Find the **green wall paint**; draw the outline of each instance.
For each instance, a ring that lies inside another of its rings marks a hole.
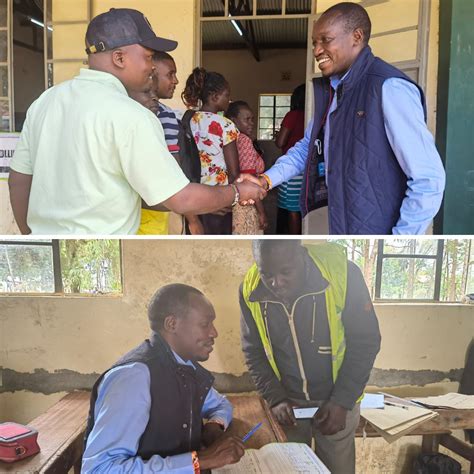
[[[440,0],[440,48],[438,94],[437,139],[437,145],[446,166],[447,179],[445,199],[441,219],[437,222],[436,231],[446,234],[474,234],[474,27],[474,0]]]

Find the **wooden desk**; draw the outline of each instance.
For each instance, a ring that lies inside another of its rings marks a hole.
[[[474,409],[467,410],[449,409],[440,409],[435,410],[439,415],[421,424],[413,431],[404,436],[410,436],[415,435],[422,436],[422,453],[438,453],[440,445],[454,452],[470,462],[470,474],[474,474],[474,445],[462,441],[452,435],[452,431],[457,430],[474,429]],[[356,436],[362,437],[365,428],[366,437],[381,437],[365,419],[361,418],[358,428],[356,432]]]
[[[75,392],[65,396],[48,410],[28,424],[39,431],[38,440],[42,452],[32,457],[12,464],[0,463],[0,473],[26,473],[63,474],[74,466],[75,473],[80,474],[80,466],[83,449],[83,440],[89,407],[90,392]],[[439,416],[422,424],[409,435],[421,435],[423,439],[422,448],[423,452],[437,452],[441,444],[471,462],[470,473],[474,474],[474,446],[459,440],[451,435],[452,430],[474,429],[474,410],[438,410]],[[272,415],[265,402],[257,396],[239,396],[228,396],[234,407],[234,420],[229,428],[230,432],[241,437],[260,421],[264,424],[246,443],[247,448],[259,448],[268,443],[286,441],[285,433]],[[362,436],[364,427],[368,437],[380,436],[362,418],[355,436]]]
[[[253,434],[245,444],[247,448],[258,449],[266,444],[274,442],[286,442],[286,436],[284,431],[273,416],[266,402],[258,396],[253,395],[249,396],[227,396],[234,408],[233,420],[227,431],[237,436],[242,437],[254,427],[257,423],[262,422],[262,426]]]
[[[44,413],[27,425],[39,430],[38,442],[42,451],[36,455],[21,461],[10,464],[0,462],[0,473],[26,473],[63,474],[74,467],[74,472],[79,474],[83,449],[83,442],[89,408],[90,392],[73,392],[64,397]],[[285,434],[272,415],[265,402],[256,396],[228,396],[234,407],[234,418],[228,431],[238,436],[243,436],[260,421],[264,424],[246,443],[246,447],[257,449],[270,442],[282,442],[286,440]]]

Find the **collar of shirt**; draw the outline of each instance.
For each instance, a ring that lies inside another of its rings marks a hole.
[[[119,92],[123,94],[128,96],[125,86],[123,84],[118,78],[111,74],[106,72],[84,68],[81,68],[79,74],[76,78],[80,80],[85,80],[97,82],[115,89]]]
[[[351,71],[351,68],[341,77],[337,75],[333,76],[330,77],[330,81],[331,87],[335,90],[337,90],[337,88],[341,82],[345,80],[347,78]]]
[[[184,365],[189,366],[193,368],[194,369],[196,369],[194,365],[190,360],[186,361],[185,361],[174,351],[170,348],[170,349],[179,365]]]

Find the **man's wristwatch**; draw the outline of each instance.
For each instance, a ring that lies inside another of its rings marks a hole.
[[[234,199],[231,205],[233,207],[240,202],[240,193],[238,188],[236,184],[231,183],[230,185],[234,191]]]

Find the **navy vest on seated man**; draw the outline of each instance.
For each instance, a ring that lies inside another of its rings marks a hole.
[[[147,340],[125,355],[109,369],[135,362],[141,362],[148,366],[150,373],[150,382],[151,402],[150,417],[146,428],[140,439],[137,453],[142,459],[147,460],[155,454],[165,457],[198,450],[201,445],[202,420],[201,415],[202,408],[207,395],[215,379],[210,373],[197,363],[193,363],[196,369],[178,363],[167,343],[163,340],[159,334],[153,334],[151,340]],[[90,410],[85,439],[85,444],[94,424],[94,408],[98,393],[98,388],[104,376],[108,370],[97,381],[92,389]]]
[[[419,90],[426,121],[426,110],[425,99],[422,89],[401,71],[373,55],[368,45],[361,52],[352,66],[349,75],[340,84],[337,90],[337,108],[330,116],[330,130],[329,157],[327,169],[329,224],[329,234],[391,234],[400,216],[400,210],[407,188],[407,178],[398,163],[385,132],[382,102],[382,88],[385,81],[390,78],[400,78],[414,84]],[[313,82],[316,108],[308,158],[303,181],[303,190],[301,194],[301,208],[304,215],[316,208],[311,185],[316,179],[318,175],[317,163],[312,160],[314,144],[323,124],[334,93],[331,89],[329,78],[315,78]]]

